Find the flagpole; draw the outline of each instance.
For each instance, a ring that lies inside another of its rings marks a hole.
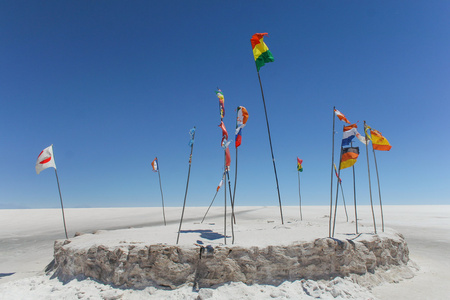
[[[226,239],[227,235],[226,234],[226,226],[227,208],[227,202],[226,195],[227,197],[226,186],[226,173],[227,169],[226,162],[226,150],[224,150],[224,175],[225,173],[224,180],[224,218],[224,242],[225,246],[227,244]]]
[[[384,232],[384,221],[383,212],[381,196],[381,191],[380,186],[379,175],[378,170],[376,157],[375,152],[373,147],[373,143],[372,142],[372,147],[374,158],[375,165],[376,169],[377,179],[378,185],[379,197],[381,213],[382,227],[382,232]]]
[[[372,212],[374,229],[374,233],[376,234],[377,232],[376,227],[375,216],[373,206],[372,196],[371,187],[370,169],[369,164],[368,146],[367,143],[368,139],[366,129],[366,121],[364,121],[364,128],[366,143],[366,152],[368,171],[369,188],[370,198],[371,208]]]
[[[341,193],[343,198],[344,208],[346,216],[346,217],[348,223],[348,215],[347,213],[345,199],[343,189],[342,182],[339,183],[341,184],[339,184],[341,188]]]
[[[232,197],[231,190],[231,186],[229,174],[228,170],[227,168],[226,174],[227,172],[228,181],[229,191],[231,203],[232,209],[231,221],[232,239],[232,244],[234,244],[234,228],[233,221],[235,221],[234,208],[234,201]],[[226,184],[225,186],[225,191],[226,189]]]
[[[236,147],[236,156],[235,161],[236,159],[235,168],[235,179],[233,191],[233,219],[235,225],[236,223],[236,222],[234,214],[234,210],[235,196],[237,180],[237,175],[238,159],[238,147]]]
[[[335,125],[335,105],[333,108],[333,122],[332,141],[332,154],[331,173],[331,178],[330,197],[330,206],[329,225],[329,237],[331,237],[331,223],[332,213],[333,193],[333,176],[334,156],[334,145]]]
[[[187,180],[186,188],[185,193],[183,206],[182,213],[180,221],[176,244],[178,244],[179,240],[180,233],[183,219],[186,203],[187,194],[188,190],[190,174],[191,169],[192,157],[194,143],[192,143],[191,146],[190,156],[189,160],[189,164]],[[194,131],[192,137],[192,141],[194,141],[195,135],[195,125],[194,127]]]
[[[159,162],[158,160],[158,164],[157,168],[159,180],[161,194],[162,200],[163,217],[164,221],[164,225],[166,226],[166,222],[165,213],[164,203],[162,187],[160,175],[160,167]]]
[[[355,168],[353,164],[352,169],[353,167],[353,172],[354,194],[354,202],[355,216],[356,232],[357,235],[358,233],[358,226],[357,209],[356,194],[355,177]]]
[[[333,226],[332,237],[334,237],[335,227],[336,220],[337,206],[338,199],[339,185],[339,180],[337,180],[336,194],[335,207],[334,215]],[[340,157],[339,161],[338,178],[340,178],[341,162],[342,159],[343,149],[341,145]]]
[[[300,173],[298,170],[297,174],[298,172],[298,177],[299,193],[299,198],[300,212],[301,222],[302,220],[302,216],[301,201],[300,186]]]
[[[283,216],[281,199],[280,195],[279,186],[277,175],[275,160],[273,152],[273,149],[271,139],[270,131],[267,113],[265,101],[262,84],[261,81],[259,71],[257,71],[259,81],[261,90],[262,97],[264,108],[268,133],[269,140],[272,158],[275,176],[277,187],[277,188],[279,203],[280,212],[282,224],[284,224]]]
[[[56,168],[55,166],[55,173],[57,181],[58,189],[60,198],[62,213],[64,227],[66,239],[68,239],[68,236],[66,226],[64,210],[62,197],[60,187],[59,180]]]

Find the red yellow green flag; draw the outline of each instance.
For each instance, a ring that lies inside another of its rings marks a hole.
[[[303,160],[302,160],[297,157],[297,169],[299,172],[303,172],[303,169],[302,164]]]
[[[258,73],[260,69],[260,68],[266,64],[264,63],[274,62],[274,58],[272,54],[266,44],[264,43],[263,38],[265,36],[269,34],[267,33],[257,33],[252,36],[251,41],[254,57]]]

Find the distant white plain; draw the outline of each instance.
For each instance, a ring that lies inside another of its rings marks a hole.
[[[343,299],[446,299],[450,293],[450,254],[450,234],[450,206],[425,206],[383,206],[386,231],[393,229],[404,235],[409,247],[411,261],[420,268],[415,271],[415,277],[395,283],[383,282],[370,289],[360,286],[348,279],[337,278],[331,281],[304,281],[286,282],[277,287],[261,285],[247,286],[241,283],[230,283],[214,289],[201,289],[198,293],[188,285],[173,291],[160,290],[150,287],[140,291],[118,289],[88,279],[80,281],[73,280],[66,285],[44,274],[44,268],[53,259],[53,242],[64,237],[61,209],[0,210],[0,299],[213,299],[311,299],[315,297]],[[283,239],[307,240],[328,237],[329,206],[306,206],[302,208],[303,221],[300,221],[299,207],[283,207],[285,225],[281,225],[279,207],[236,207],[235,244],[264,246],[273,243],[283,243]],[[119,229],[148,227],[149,237],[144,237],[151,243],[165,242],[175,244],[182,208],[166,208],[167,226],[163,226],[162,208],[108,208],[66,209],[65,213],[69,237],[73,237],[76,232],[92,233],[98,230],[116,230],[100,236],[98,243],[107,242],[100,237],[132,239],[133,235],[122,236],[127,232]],[[355,233],[354,206],[347,206],[349,222],[345,218],[344,209],[341,205],[338,209],[335,237],[341,239]],[[206,211],[205,207],[186,207],[182,231],[197,230],[203,226],[200,222]],[[216,202],[204,222],[218,234],[223,234],[224,225],[223,208]],[[373,232],[372,214],[369,206],[358,206],[359,232],[369,233]],[[198,232],[180,234],[180,245],[192,245],[201,239],[204,243],[223,244],[223,238],[212,241],[202,240]],[[262,239],[246,234],[246,230],[262,220],[265,225],[261,229],[267,232],[267,238]],[[381,233],[381,220],[379,207],[375,207],[377,230]],[[227,235],[231,235],[230,218],[228,214],[227,219]],[[227,244],[231,245],[231,239],[227,239]]]

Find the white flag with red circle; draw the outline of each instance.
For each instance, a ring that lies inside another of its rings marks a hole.
[[[36,173],[38,174],[43,170],[50,167],[56,168],[53,152],[53,145],[51,145],[43,150],[39,155],[37,159],[36,166]]]

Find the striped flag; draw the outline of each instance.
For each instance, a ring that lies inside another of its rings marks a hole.
[[[242,130],[245,126],[248,119],[249,115],[245,107],[241,106],[240,105],[237,109],[237,120],[236,124],[235,141],[235,146],[236,148],[240,146],[241,145],[242,137]]]
[[[348,124],[351,124],[349,120],[339,111],[336,109],[334,109],[334,111],[336,115],[339,119],[340,120]]]
[[[152,166],[153,171],[156,172],[158,171],[158,161],[156,157],[152,162],[151,164]]]
[[[297,157],[297,170],[301,172],[303,172],[303,169],[302,164],[303,160],[302,160]]]
[[[260,69],[260,68],[266,64],[264,63],[274,62],[274,58],[272,54],[267,46],[264,42],[263,40],[264,36],[268,35],[268,33],[257,33],[252,36],[251,41],[253,52],[254,57],[258,73]]]
[[[342,155],[341,160],[340,169],[344,169],[353,166],[356,162],[359,155],[359,147],[348,147],[342,149]]]

